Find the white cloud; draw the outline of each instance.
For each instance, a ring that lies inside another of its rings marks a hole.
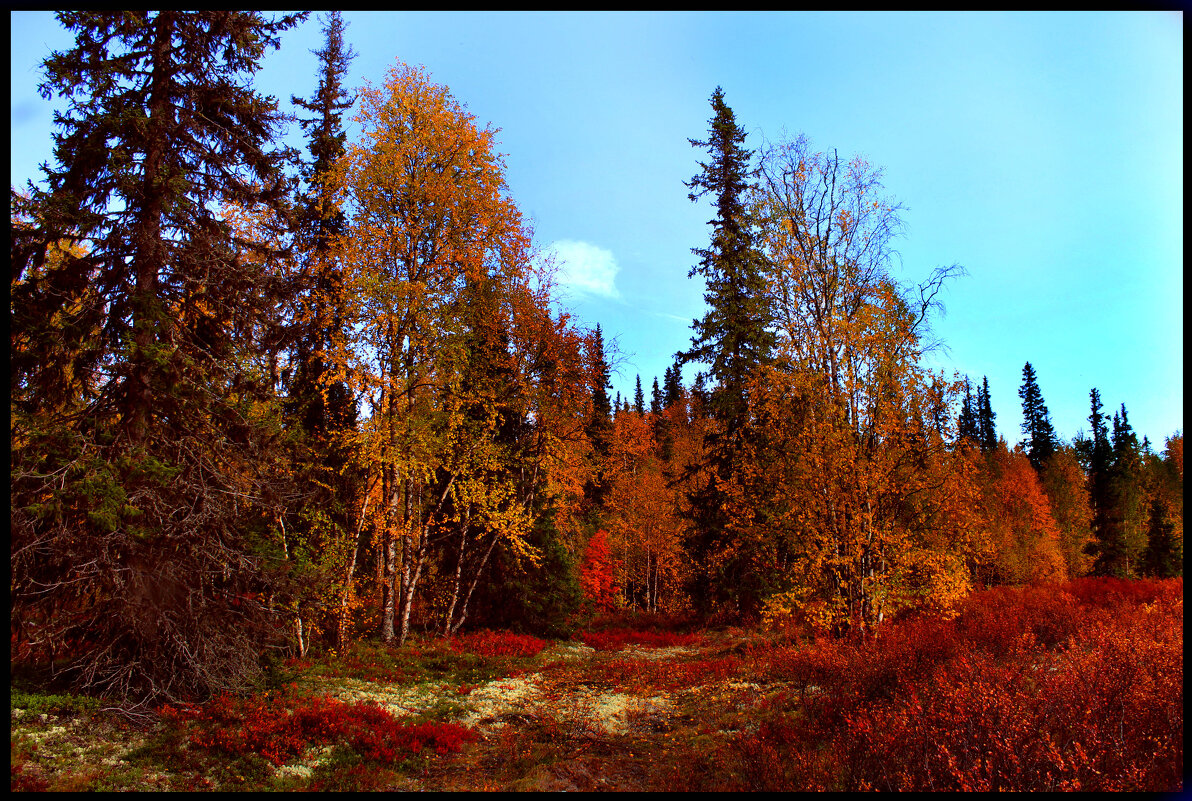
[[[612,252],[583,241],[569,240],[558,240],[548,245],[545,250],[554,256],[558,267],[556,282],[574,292],[616,299],[620,297],[615,284],[615,278],[619,268]]]

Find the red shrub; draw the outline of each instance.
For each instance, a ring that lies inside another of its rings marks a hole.
[[[483,630],[455,636],[450,647],[457,653],[474,653],[481,656],[492,657],[496,656],[529,657],[537,655],[546,647],[547,642],[534,636],[502,631]]]
[[[585,644],[598,650],[618,650],[630,644],[654,647],[694,646],[704,645],[705,640],[702,634],[695,633],[680,633],[665,631],[644,631],[628,629],[615,629],[613,630],[582,632],[578,636]]]
[[[453,724],[427,723],[408,724],[398,719],[381,707],[369,704],[341,702],[326,696],[293,697],[286,695],[269,695],[243,699],[221,694],[201,709],[161,709],[162,718],[183,723],[193,722],[191,740],[194,745],[235,755],[258,754],[276,765],[281,765],[299,755],[311,745],[346,744],[367,760],[390,763],[426,749],[432,749],[439,753],[458,751],[464,742],[475,738],[474,732]]]
[[[749,674],[748,666],[739,656],[730,656],[690,661],[658,661],[622,659],[575,668],[573,675],[586,684],[613,687],[627,687],[664,692],[676,692],[697,686],[724,681]]]
[[[1130,580],[1105,577],[1088,577],[1078,579],[1063,585],[1063,589],[1075,596],[1083,604],[1110,609],[1121,607],[1131,607],[1154,602],[1161,598],[1182,598],[1182,578],[1172,579],[1146,579]]]
[[[1182,789],[1182,582],[1150,582],[1133,588],[1100,581],[1068,588],[997,589],[972,595],[954,623],[905,620],[872,642],[818,640],[807,648],[774,650],[764,664],[765,672],[792,683],[792,689],[761,709],[759,729],[737,736],[729,758],[741,789],[1014,790],[1085,790],[1169,792]]]

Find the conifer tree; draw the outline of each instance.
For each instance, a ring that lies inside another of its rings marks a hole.
[[[294,353],[289,408],[297,413],[306,432],[321,434],[351,426],[356,416],[355,401],[342,381],[324,382],[331,339],[345,325],[343,267],[334,254],[335,239],[346,232],[345,215],[335,200],[335,187],[330,185],[332,169],[345,152],[346,135],[342,117],[355,100],[345,85],[348,67],[356,53],[343,41],[344,25],[339,11],[330,12],[324,24],[325,45],[314,53],[319,57],[318,87],[310,100],[291,97],[293,103],[313,116],[299,121],[307,136],[311,160],[304,165],[305,192],[298,200],[299,245],[301,249],[303,293],[294,326]]]
[[[640,375],[636,375],[636,381],[633,408],[636,413],[643,416],[645,412],[644,395],[641,382]]]
[[[1019,390],[1019,395],[1022,402],[1024,420],[1021,428],[1025,436],[1023,443],[1029,460],[1036,470],[1041,470],[1043,465],[1055,450],[1056,436],[1051,424],[1048,411],[1038,385],[1035,370],[1028,361],[1023,368],[1023,383]]]
[[[1112,461],[1112,449],[1104,416],[1101,412],[1102,404],[1098,390],[1094,387],[1090,392],[1090,415],[1088,419],[1091,427],[1092,439],[1084,443],[1084,456],[1088,466],[1089,495],[1093,514],[1093,531],[1095,539],[1091,546],[1097,556],[1093,571],[1100,575],[1108,575],[1119,561],[1121,550],[1120,543],[1116,542],[1109,518],[1110,512],[1109,484]]]
[[[585,482],[584,496],[592,511],[601,506],[607,493],[604,476],[604,467],[609,457],[613,432],[613,416],[620,406],[620,395],[618,391],[614,405],[610,406],[608,391],[611,387],[609,376],[609,367],[606,356],[601,327],[598,323],[593,333],[590,358],[592,365],[592,411],[584,432],[592,445],[593,455],[592,477]]]
[[[991,453],[997,448],[997,438],[995,424],[996,415],[992,410],[987,376],[983,376],[982,387],[978,390],[976,409],[978,436],[982,452]]]
[[[691,348],[682,356],[684,361],[708,364],[708,375],[714,382],[705,407],[713,422],[706,439],[707,465],[720,480],[728,480],[738,472],[739,438],[747,428],[750,415],[748,382],[755,369],[769,360],[774,341],[763,279],[764,258],[756,245],[755,222],[747,207],[747,196],[751,186],[750,151],[744,148],[745,132],[737,123],[732,109],[725,103],[723,91],[718,86],[710,98],[713,111],[707,140],[689,140],[693,146],[706,149],[710,159],[700,163],[701,171],[687,184],[692,202],[710,194],[715,210],[709,247],[692,249],[700,259],[689,275],[702,277],[706,284],[705,299],[708,309],[702,320],[697,320]],[[723,546],[726,508],[720,481],[708,481],[691,499],[694,533],[689,545],[696,567],[692,584],[698,604],[706,611],[713,594],[723,599],[731,597],[740,581],[733,571],[744,568],[744,561],[721,567],[713,578],[706,573],[709,554]]]
[[[957,423],[957,438],[958,444],[966,441],[971,445],[980,444],[979,429],[975,403],[972,393],[970,380],[966,377],[964,395]]]
[[[356,54],[344,43],[344,24],[338,11],[332,11],[324,22],[325,45],[314,53],[319,59],[318,84],[310,100],[291,97],[292,102],[312,116],[298,120],[307,134],[310,160],[302,166],[304,185],[297,200],[298,272],[295,278],[298,297],[289,330],[290,365],[284,374],[289,388],[284,410],[301,436],[292,438],[296,492],[302,500],[288,504],[283,514],[297,544],[284,552],[298,574],[300,594],[296,619],[300,651],[306,650],[303,609],[327,589],[303,578],[303,573],[332,572],[327,559],[353,550],[335,544],[352,537],[358,478],[347,467],[351,451],[343,436],[357,425],[356,397],[342,380],[332,380],[329,356],[347,321],[343,265],[336,254],[336,238],[346,233],[346,221],[332,185],[333,167],[344,154],[346,137],[342,117],[355,100],[345,85],[349,63]],[[343,612],[329,609],[339,620],[324,622],[323,631],[337,633],[341,647],[345,644],[347,619]],[[350,584],[353,577],[344,574],[343,583]]]
[[[1105,489],[1105,523],[1107,530],[1104,552],[1099,555],[1095,568],[1099,573],[1123,577],[1137,576],[1142,568],[1140,560],[1146,542],[1148,509],[1142,482],[1143,478],[1140,448],[1136,436],[1129,422],[1126,407],[1122,404],[1119,412],[1114,413],[1111,443],[1111,457]]]
[[[664,407],[663,398],[657,377],[654,377],[653,381],[651,397],[650,410],[652,414],[656,415],[660,413]]]
[[[73,46],[46,59],[41,95],[65,101],[44,190],[31,186],[26,211],[32,222],[14,248],[14,274],[38,278],[14,285],[13,302],[36,311],[19,322],[35,339],[54,304],[82,297],[92,304],[86,329],[67,333],[87,351],[81,366],[93,377],[87,406],[76,415],[39,419],[36,389],[13,422],[12,551],[31,555],[12,560],[12,615],[42,627],[38,640],[51,648],[77,643],[65,669],[78,688],[124,697],[170,698],[243,688],[256,678],[271,615],[260,600],[269,597],[271,579],[251,541],[264,535],[281,479],[272,473],[269,423],[257,414],[273,393],[259,359],[271,344],[261,339],[288,290],[276,266],[281,251],[264,241],[284,242],[291,153],[274,145],[284,120],[273,99],[257,95],[248,82],[263,57],[304,14],[268,19],[258,12],[218,11],[59,12],[58,19],[76,38]],[[218,208],[256,212],[260,230],[249,235]],[[46,265],[47,245],[65,240],[79,247],[69,259]],[[39,373],[59,366],[29,364],[28,387],[39,386]]]
[[[676,363],[667,368],[664,376],[663,393],[663,407],[668,408],[680,399],[682,395],[681,374],[681,367]]]

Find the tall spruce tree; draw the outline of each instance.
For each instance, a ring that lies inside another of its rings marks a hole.
[[[1096,556],[1092,571],[1098,575],[1123,575],[1125,562],[1125,544],[1122,540],[1120,528],[1115,526],[1112,519],[1113,503],[1111,488],[1114,453],[1106,419],[1102,412],[1102,404],[1099,391],[1094,387],[1090,392],[1090,415],[1088,419],[1091,427],[1092,439],[1084,443],[1084,457],[1088,467],[1089,496],[1093,514],[1093,529],[1094,539],[1089,548]]]
[[[1035,370],[1028,361],[1023,368],[1023,383],[1019,390],[1019,394],[1022,404],[1024,421],[1021,427],[1026,439],[1022,440],[1029,460],[1036,470],[1041,470],[1043,465],[1055,450],[1056,436],[1050,420],[1049,414],[1038,385]]]
[[[718,86],[710,97],[713,111],[707,140],[689,140],[693,147],[706,149],[709,159],[700,163],[701,170],[688,184],[691,202],[710,195],[715,210],[709,247],[692,249],[700,259],[688,276],[704,278],[707,310],[702,320],[695,320],[692,346],[683,356],[683,361],[705,363],[713,383],[706,409],[713,422],[705,443],[709,469],[725,481],[739,471],[740,440],[751,414],[748,381],[756,368],[769,360],[774,342],[763,277],[764,258],[756,244],[755,222],[748,209],[747,198],[750,188],[752,152],[743,147],[746,136]],[[696,567],[691,585],[697,604],[707,612],[713,600],[735,598],[737,587],[746,583],[734,571],[746,569],[747,560],[730,561],[709,575],[709,556],[725,546],[726,507],[720,482],[709,481],[690,498],[694,532],[688,544]],[[755,606],[759,599],[736,599],[739,607]]]
[[[644,395],[641,382],[640,375],[636,375],[636,380],[633,407],[634,411],[640,415],[644,415],[645,409]]]
[[[978,444],[980,439],[977,415],[977,406],[973,398],[970,380],[966,376],[964,395],[957,423],[957,443],[967,442],[970,446]]]
[[[654,377],[651,394],[650,409],[651,414],[656,416],[661,413],[664,407],[663,396],[657,377]]]
[[[987,376],[983,376],[982,386],[978,391],[976,406],[978,437],[982,451],[986,453],[991,453],[997,448],[997,437],[995,423],[996,415],[992,409]]]
[[[357,54],[344,42],[344,24],[339,11],[331,11],[324,23],[325,46],[313,53],[319,58],[318,85],[310,100],[291,97],[292,102],[312,116],[298,120],[307,135],[310,161],[303,165],[304,192],[299,196],[297,222],[301,263],[300,286],[302,293],[293,326],[293,368],[289,391],[291,411],[296,411],[306,432],[318,434],[352,427],[357,413],[355,401],[342,381],[328,382],[323,379],[328,370],[327,355],[332,346],[332,338],[345,325],[343,267],[335,257],[334,243],[346,230],[346,217],[334,198],[336,188],[328,183],[334,167],[345,152],[346,135],[342,115],[353,106],[354,97],[345,85],[350,62]]]
[[[87,329],[57,333],[85,349],[90,392],[85,409],[60,417],[38,416],[38,374],[59,366],[31,363],[15,380],[33,388],[13,422],[12,609],[14,627],[38,626],[35,642],[50,651],[73,642],[64,667],[76,687],[119,697],[174,698],[242,688],[257,678],[264,643],[274,627],[260,599],[269,597],[270,579],[257,549],[273,517],[269,423],[255,413],[272,395],[258,360],[268,344],[259,340],[288,290],[273,265],[280,253],[260,244],[269,234],[284,237],[291,153],[274,145],[284,120],[273,99],[259,96],[248,83],[263,57],[305,13],[268,20],[260,12],[220,11],[59,12],[58,19],[75,37],[74,46],[47,58],[41,93],[68,106],[56,119],[54,163],[45,167],[45,188],[31,186],[25,211],[32,223],[14,238],[14,304],[28,309],[13,336],[42,337],[55,305],[81,298],[92,304]],[[255,211],[265,235],[247,235],[214,210],[222,206]],[[50,266],[45,259],[48,245],[65,240],[75,244],[74,256]]]
[[[331,380],[331,353],[347,318],[343,268],[336,254],[336,239],[346,232],[346,218],[335,198],[335,187],[330,183],[333,169],[346,150],[343,115],[355,102],[346,86],[347,70],[355,54],[344,40],[344,24],[339,11],[331,11],[324,21],[324,47],[313,52],[319,61],[317,85],[310,100],[291,97],[293,103],[311,116],[298,119],[307,136],[310,158],[302,166],[303,183],[296,202],[297,255],[296,304],[283,337],[290,351],[289,367],[284,371],[288,392],[284,410],[297,437],[290,437],[296,498],[285,506],[284,523],[295,536],[295,545],[285,548],[286,557],[297,577],[296,624],[301,636],[307,605],[320,606],[318,593],[326,590],[303,574],[332,572],[327,560],[353,551],[346,543],[353,535],[353,515],[361,478],[349,468],[351,447],[342,434],[356,429],[358,402],[343,380]],[[346,640],[346,614],[337,621],[322,620],[321,631],[337,635],[341,648]],[[307,638],[299,636],[299,650],[305,650]]]
[[[1106,485],[1106,507],[1107,547],[1094,566],[1095,571],[1120,577],[1134,577],[1142,570],[1141,557],[1146,544],[1149,510],[1143,483],[1142,453],[1136,435],[1129,422],[1126,407],[1122,404],[1119,411],[1114,414],[1111,441],[1111,458]]]
[[[610,370],[606,356],[601,327],[597,323],[593,336],[590,356],[592,367],[592,411],[585,430],[593,450],[593,462],[592,477],[585,483],[584,496],[591,512],[602,506],[608,490],[604,478],[604,468],[610,453],[612,438],[614,412],[619,411],[620,396],[618,391],[615,406],[610,404],[608,391],[611,387]]]
[[[681,399],[682,395],[681,373],[681,369],[680,365],[676,363],[668,367],[664,375],[663,392],[663,407],[668,408]]]

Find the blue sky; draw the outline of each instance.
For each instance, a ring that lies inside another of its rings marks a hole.
[[[959,263],[970,273],[945,290],[946,316],[934,326],[948,350],[931,357],[934,365],[989,380],[999,433],[1012,443],[1022,438],[1019,390],[1024,362],[1032,362],[1058,434],[1066,440],[1087,427],[1089,389],[1097,386],[1108,412],[1125,403],[1134,428],[1161,449],[1164,438],[1183,426],[1183,17],[1179,12],[1084,13],[811,13],[345,12],[348,39],[358,54],[350,81],[380,83],[395,60],[422,65],[478,118],[498,128],[512,195],[534,223],[537,242],[566,260],[569,285],[562,303],[584,325],[600,324],[621,350],[613,387],[628,396],[639,373],[646,391],[690,340],[692,319],[703,315],[703,283],[689,277],[694,248],[707,244],[710,206],[689,202],[686,187],[703,155],[686,140],[706,137],[712,90],[719,84],[754,150],[767,138],[805,133],[817,148],[862,155],[885,170],[885,189],[907,207],[896,276],[907,282],[922,280],[935,266]],[[51,105],[36,95],[42,58],[72,42],[49,12],[11,12],[12,184],[23,185],[51,155]],[[312,93],[322,22],[317,14],[289,33],[258,75],[258,88],[283,100]]]

